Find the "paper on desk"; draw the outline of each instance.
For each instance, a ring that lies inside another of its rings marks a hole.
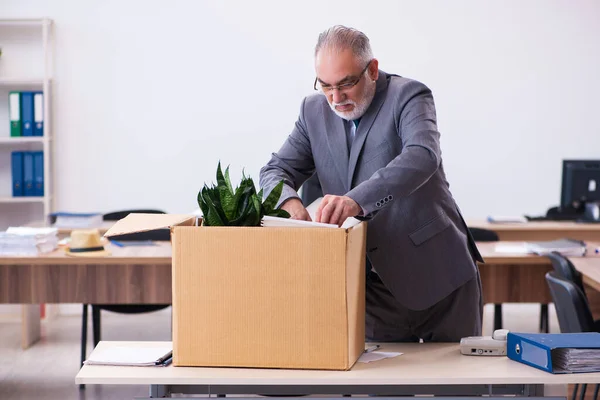
[[[374,351],[372,352],[366,352],[362,354],[358,360],[358,362],[363,363],[367,363],[375,361],[378,361],[387,358],[392,358],[403,354],[404,353],[396,352],[390,352]]]
[[[494,249],[496,253],[511,254],[527,254],[532,253],[527,247],[525,242],[512,242],[508,243],[499,243],[495,245]]]
[[[161,363],[171,355],[172,351],[172,345],[166,346],[150,347],[128,346],[119,346],[100,349],[96,348],[84,363],[88,365],[106,365],[129,366],[154,366]]]

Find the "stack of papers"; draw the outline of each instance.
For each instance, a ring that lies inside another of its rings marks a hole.
[[[165,346],[119,346],[104,348],[96,348],[83,364],[90,365],[132,366],[165,366],[169,364],[172,358],[172,344]]]
[[[61,228],[97,228],[102,226],[103,220],[103,215],[99,213],[78,213],[58,212],[51,215],[57,218],[55,224],[54,222],[54,227]]]
[[[488,220],[489,223],[527,223],[528,221],[526,217],[522,216],[488,216],[487,220]]]
[[[600,371],[600,349],[590,349],[568,348],[552,349],[553,363],[553,368],[558,372],[576,373],[591,372],[596,372]]]
[[[261,222],[261,225],[265,227],[311,227],[338,228],[338,225],[325,223],[313,222],[316,218],[316,212],[323,198],[321,196],[309,205],[306,209],[312,221],[305,221],[269,216],[265,216]],[[359,224],[361,221],[352,217],[348,217],[340,228],[347,229]]]
[[[6,232],[0,232],[0,255],[14,256],[29,255],[36,255],[53,251],[58,247],[57,228],[51,228],[14,227],[10,227]]]
[[[338,225],[334,224],[321,223],[317,222],[310,221],[294,220],[289,218],[285,218],[268,216],[264,216],[260,224],[264,227],[309,227],[338,228]],[[351,217],[347,218],[340,228],[347,229],[357,225],[361,221]]]
[[[584,242],[571,239],[558,239],[560,240],[535,242],[529,242],[525,243],[526,248],[531,252],[540,255],[546,255],[552,252],[557,252],[565,256],[583,256],[586,252],[586,246]]]

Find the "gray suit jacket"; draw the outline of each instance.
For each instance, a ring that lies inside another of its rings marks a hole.
[[[324,95],[317,94],[304,98],[295,127],[281,148],[261,170],[260,183],[267,193],[282,179],[286,182],[280,203],[292,197],[298,197],[297,192],[303,182],[316,172],[324,194],[347,195],[356,201],[366,212],[365,218],[368,222],[367,237],[367,254],[373,266],[386,286],[398,301],[407,308],[421,310],[431,306],[474,277],[477,272],[476,260],[483,261],[449,190],[442,164],[434,101],[430,90],[419,82],[379,71],[375,97],[359,124],[350,152],[348,153],[345,124],[353,123],[340,118],[330,108]]]

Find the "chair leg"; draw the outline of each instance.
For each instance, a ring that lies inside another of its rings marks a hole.
[[[101,310],[93,305],[92,306],[92,312],[93,330],[94,348],[96,347],[101,339],[101,327],[100,312]]]
[[[581,384],[581,388],[580,392],[579,397],[580,400],[584,400],[585,399],[585,395],[587,387],[587,384]]]
[[[541,304],[540,315],[540,329],[539,327],[540,332],[544,333],[548,333],[549,331],[549,321],[548,304]]]
[[[600,388],[600,384],[597,384],[595,387],[593,394],[593,400],[596,400],[598,397],[599,392]]]
[[[498,329],[502,329],[503,322],[502,319],[502,304],[494,304],[494,330]]]
[[[83,366],[83,362],[84,362],[86,358],[87,336],[88,314],[88,305],[83,303],[82,314],[82,320],[81,343],[81,361],[80,365]],[[81,384],[79,387],[80,389],[84,389],[85,385]]]

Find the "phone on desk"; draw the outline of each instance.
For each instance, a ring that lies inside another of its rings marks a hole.
[[[506,340],[509,330],[505,329],[499,329],[494,331],[493,336],[474,336],[462,338],[460,342],[460,346],[461,354],[465,355],[482,356],[506,356]]]

